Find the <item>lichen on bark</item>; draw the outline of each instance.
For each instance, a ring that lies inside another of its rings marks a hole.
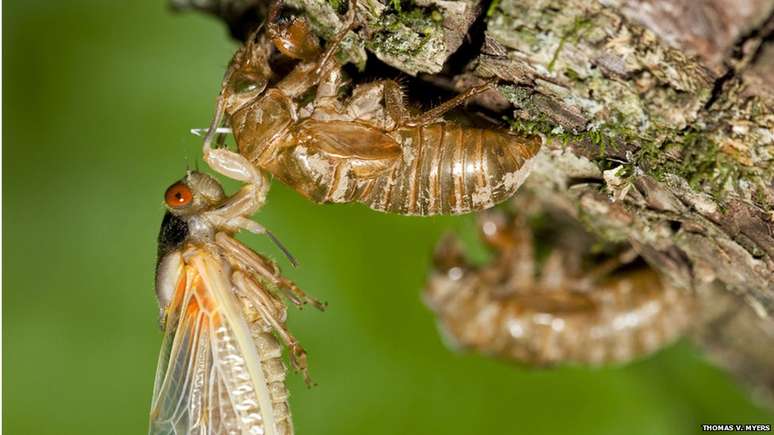
[[[419,0],[415,2],[392,1],[385,3],[375,0],[364,0],[357,3],[359,17],[362,27],[357,35],[353,32],[344,42],[343,51],[348,53],[350,61],[362,67],[365,62],[365,47],[385,63],[396,67],[409,74],[440,72],[446,59],[460,46],[468,26],[473,22],[478,10],[478,0],[455,1],[433,0]],[[288,4],[302,10],[309,19],[315,31],[328,40],[342,24],[338,11],[347,2],[326,0],[289,0]]]

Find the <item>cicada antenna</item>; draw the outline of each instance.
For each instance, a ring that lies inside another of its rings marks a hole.
[[[292,265],[294,267],[298,267],[298,263],[294,256],[290,253],[288,249],[274,236],[272,232],[266,230],[266,234],[271,240],[283,253]]]
[[[199,161],[195,159],[191,159],[188,157],[185,158],[186,162],[186,168],[185,173],[189,175],[192,171],[192,166],[193,168],[193,172],[199,172],[198,162]]]

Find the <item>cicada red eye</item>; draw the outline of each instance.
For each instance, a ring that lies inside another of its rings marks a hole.
[[[169,207],[176,208],[185,206],[191,203],[193,199],[193,194],[190,188],[185,184],[179,181],[168,188],[165,193],[165,202]]]

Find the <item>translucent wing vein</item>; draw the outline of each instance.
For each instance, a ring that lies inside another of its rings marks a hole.
[[[175,294],[168,308],[162,348],[159,358],[150,418],[150,435],[167,435],[239,433],[250,434],[276,434],[270,394],[250,332],[231,290],[231,281],[218,261],[204,249],[196,249],[185,263],[179,278]]]

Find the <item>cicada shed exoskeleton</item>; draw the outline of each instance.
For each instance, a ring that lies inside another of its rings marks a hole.
[[[322,50],[303,20],[297,19],[283,25],[276,24],[279,6],[277,1],[270,16],[267,34],[254,34],[235,54],[224,78],[215,118],[204,148],[209,148],[215,128],[227,117],[240,153],[257,167],[269,172],[308,198],[319,203],[361,202],[376,210],[407,215],[459,214],[487,208],[512,196],[528,175],[541,143],[540,137],[516,135],[503,130],[466,127],[443,119],[441,115],[475,95],[490,89],[489,84],[474,88],[422,114],[408,114],[401,88],[394,80],[383,80],[357,85],[346,99],[339,96],[346,84],[341,66],[334,56],[342,39],[355,25],[355,2],[350,2],[343,30]],[[276,78],[268,61],[274,49],[298,62],[285,77]]]
[[[243,187],[234,197],[227,198],[218,182],[203,173],[191,172],[167,190],[165,200],[167,210],[159,236],[159,253],[156,277],[156,291],[161,309],[161,321],[164,337],[158,365],[150,416],[150,434],[205,434],[220,433],[289,434],[293,432],[280,341],[289,348],[291,364],[306,373],[305,352],[285,327],[286,305],[280,298],[282,293],[297,304],[310,300],[291,282],[281,276],[275,264],[232,238],[239,229],[268,234],[264,228],[247,218],[262,203],[265,191],[258,182]]]
[[[511,218],[500,212],[488,212],[481,215],[480,226],[483,241],[495,250],[496,257],[492,262],[479,267],[466,260],[457,241],[448,237],[437,247],[432,271],[424,294],[424,300],[437,316],[440,329],[452,347],[473,350],[508,360],[539,366],[567,363],[594,365],[626,362],[651,353],[673,342],[684,334],[691,325],[695,307],[693,296],[687,290],[671,286],[647,265],[629,263],[638,256],[629,248],[592,267],[583,266],[579,253],[566,248],[553,250],[542,263],[539,274],[532,234],[526,218],[521,214]]]

